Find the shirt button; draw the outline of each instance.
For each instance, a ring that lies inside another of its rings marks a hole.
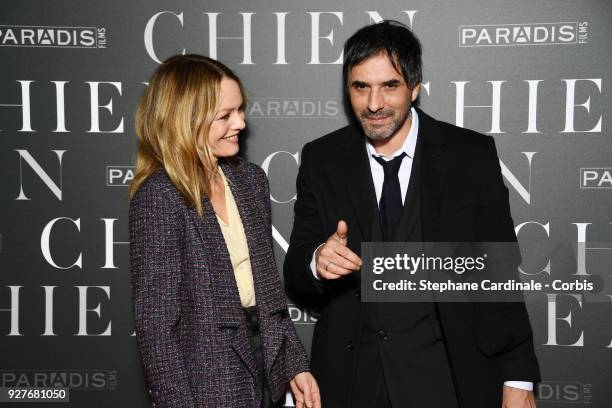
[[[384,329],[383,331],[382,329],[378,331],[378,335],[381,339],[386,340],[388,339],[388,334]]]

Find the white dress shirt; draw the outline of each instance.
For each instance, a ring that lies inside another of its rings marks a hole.
[[[389,161],[405,152],[406,154],[399,168],[398,175],[402,199],[402,203],[404,203],[410,179],[412,164],[414,157],[418,135],[418,131],[419,125],[418,116],[414,108],[411,108],[412,125],[406,138],[402,146],[390,156],[386,156],[382,154],[377,153],[374,147],[370,142],[368,138],[365,138],[371,172],[377,200],[379,203],[381,197],[384,178],[384,171],[383,167],[379,162],[375,160],[373,156],[380,157],[387,161]]]
[[[402,146],[390,156],[377,153],[375,149],[366,137],[365,140],[373,182],[376,194],[377,202],[380,202],[384,177],[384,171],[382,165],[371,156],[374,155],[388,161],[396,157],[404,152],[407,154],[403,159],[398,172],[402,201],[404,203],[410,179],[411,172],[418,135],[419,123],[418,115],[415,109],[411,107],[411,112],[412,124],[408,134]],[[505,381],[504,385],[520,389],[531,391],[533,390],[533,383],[522,381]],[[316,279],[320,279],[316,270],[316,263],[315,254],[322,244],[314,252],[310,265],[311,270]]]

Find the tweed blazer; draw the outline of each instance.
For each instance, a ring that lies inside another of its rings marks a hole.
[[[261,396],[254,354],[251,345],[228,250],[210,200],[203,195],[204,216],[199,218],[194,208],[188,205],[163,168],[159,169],[144,182],[130,202],[129,217],[131,273],[136,337],[148,391],[155,407],[210,407],[247,408],[258,407]],[[239,211],[248,243],[263,344],[264,368],[273,400],[278,401],[283,396],[288,382],[297,374],[308,370],[308,359],[289,316],[287,304],[273,254],[271,226],[271,211],[268,180],[262,169],[251,163],[240,161],[237,166],[221,163]]]

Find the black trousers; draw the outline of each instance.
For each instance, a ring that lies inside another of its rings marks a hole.
[[[273,403],[266,379],[264,367],[263,346],[262,338],[260,332],[258,315],[257,315],[257,306],[253,306],[249,307],[243,308],[249,332],[249,339],[254,353],[260,384],[262,391],[262,395],[261,408],[272,408],[281,406],[273,404]]]

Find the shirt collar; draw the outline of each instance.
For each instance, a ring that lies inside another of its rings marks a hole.
[[[417,140],[418,134],[419,122],[418,115],[415,109],[411,106],[411,116],[412,120],[411,127],[407,136],[402,146],[390,156],[395,157],[399,156],[403,152],[405,152],[407,156],[413,159],[416,147]],[[366,136],[366,145],[369,156],[373,155],[379,157],[386,157],[384,155],[377,153],[375,149]]]

